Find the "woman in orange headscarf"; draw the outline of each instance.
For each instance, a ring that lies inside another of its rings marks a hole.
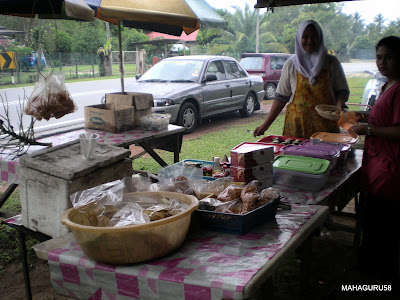
[[[325,119],[316,112],[315,106],[321,104],[337,105],[341,109],[344,104],[347,100],[349,95],[349,89],[341,64],[335,56],[328,54],[324,43],[322,30],[318,23],[312,20],[308,20],[302,22],[299,26],[296,36],[295,47],[295,54],[285,63],[277,89],[272,107],[263,124],[257,127],[254,131],[254,136],[263,135],[283,109],[287,105],[283,135],[286,136],[302,138],[308,138],[316,132],[339,132],[339,128],[336,121]]]

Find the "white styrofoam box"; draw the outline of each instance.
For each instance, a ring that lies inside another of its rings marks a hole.
[[[60,223],[60,217],[64,211],[72,206],[69,196],[76,191],[87,189],[105,183],[120,179],[132,175],[132,166],[130,160],[124,160],[105,167],[99,168],[92,172],[81,177],[72,180],[68,180],[44,173],[22,165],[20,167],[20,181],[19,179],[22,223],[25,227],[48,235],[54,238],[60,236],[69,232],[68,228]]]

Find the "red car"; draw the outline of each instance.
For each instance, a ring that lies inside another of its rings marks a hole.
[[[276,88],[281,76],[281,72],[284,64],[288,58],[292,57],[292,54],[282,53],[245,53],[241,55],[240,63],[247,72],[252,75],[258,75],[262,77],[264,82],[265,96],[266,99],[273,99],[275,94]]]

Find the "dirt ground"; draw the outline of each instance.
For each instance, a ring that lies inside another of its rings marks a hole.
[[[322,228],[320,234],[313,239],[312,262],[311,269],[310,288],[301,294],[298,283],[300,279],[300,266],[298,257],[294,254],[293,259],[279,268],[274,276],[260,291],[257,295],[257,299],[275,299],[279,300],[298,299],[326,299],[330,300],[337,299],[400,299],[400,296],[392,296],[388,294],[359,292],[340,292],[341,284],[381,284],[371,280],[363,274],[352,270],[356,263],[356,252],[353,246],[354,233],[345,231]],[[50,283],[50,272],[46,261],[35,258],[29,260],[30,276],[32,295],[34,300],[63,300],[68,298],[55,294]],[[13,300],[26,299],[26,294],[21,263],[8,264],[5,273],[0,274],[0,300]],[[184,140],[196,138],[203,134],[236,124],[245,123],[248,119],[237,118],[237,116],[230,115],[222,118],[207,120],[192,134],[184,136]],[[347,216],[334,216],[332,221],[354,227],[355,223],[354,212],[354,206],[352,202],[344,209],[351,214]],[[261,112],[255,115],[255,118],[259,118],[261,123],[270,105],[270,101],[264,101]],[[134,153],[141,150],[139,149],[132,149]]]

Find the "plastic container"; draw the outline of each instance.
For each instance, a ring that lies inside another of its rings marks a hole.
[[[337,162],[338,164],[343,163],[346,161],[349,152],[351,148],[351,144],[341,143],[334,143],[324,142],[320,140],[309,140],[301,143],[300,145],[306,147],[310,147],[319,149],[324,150],[336,150],[340,151],[340,155]]]
[[[330,172],[330,163],[328,160],[316,158],[299,156],[285,155],[280,155],[275,158],[273,165],[273,180],[274,184],[289,186],[295,188],[314,191],[319,191],[326,182]]]
[[[137,195],[158,195],[162,197],[174,198],[189,204],[189,208],[185,211],[170,217],[148,223],[136,225],[132,225],[120,227],[102,227],[86,226],[78,224],[72,221],[77,211],[73,208],[66,210],[61,217],[61,223],[69,227],[72,232],[75,239],[84,253],[90,258],[96,261],[111,264],[128,264],[146,261],[158,258],[167,254],[180,247],[184,240],[188,231],[192,214],[198,207],[198,200],[196,197],[184,194],[171,192],[142,192],[140,193],[131,193]]]
[[[331,164],[331,168],[335,167],[339,157],[340,157],[340,151],[339,149],[333,150],[335,149],[324,149],[316,147],[307,147],[303,145],[287,145],[282,148],[283,151],[285,155],[293,155],[300,156],[311,157],[329,160]]]
[[[312,139],[319,139],[326,142],[341,143],[346,143],[351,145],[352,146],[356,144],[359,140],[359,137],[355,138],[352,136],[348,134],[331,133],[325,132],[316,132],[309,138]]]
[[[203,226],[209,229],[221,232],[236,234],[244,234],[250,231],[252,228],[265,222],[274,220],[278,206],[280,202],[280,198],[277,198],[258,208],[242,215],[236,214],[216,212],[204,210],[196,210],[195,213],[196,220]]]
[[[285,145],[284,141],[291,139],[292,141],[296,141],[297,139],[300,143],[301,142],[309,139],[298,138],[296,137],[283,136],[277,135],[268,135],[259,140],[258,142],[265,143],[272,143],[273,140],[277,138],[280,138],[282,141],[282,143],[274,143],[272,144]]]
[[[222,171],[222,167],[220,162],[220,158],[218,157],[214,157],[212,173],[213,175],[216,174],[221,173]]]
[[[267,163],[272,162],[274,158],[274,149],[272,146],[260,143],[252,142],[244,142],[234,147],[230,152],[231,160],[231,167],[241,167],[248,168]]]
[[[146,115],[140,117],[140,125],[144,130],[153,131],[160,131],[168,128],[169,121],[171,116],[170,114],[159,114],[154,113]]]

